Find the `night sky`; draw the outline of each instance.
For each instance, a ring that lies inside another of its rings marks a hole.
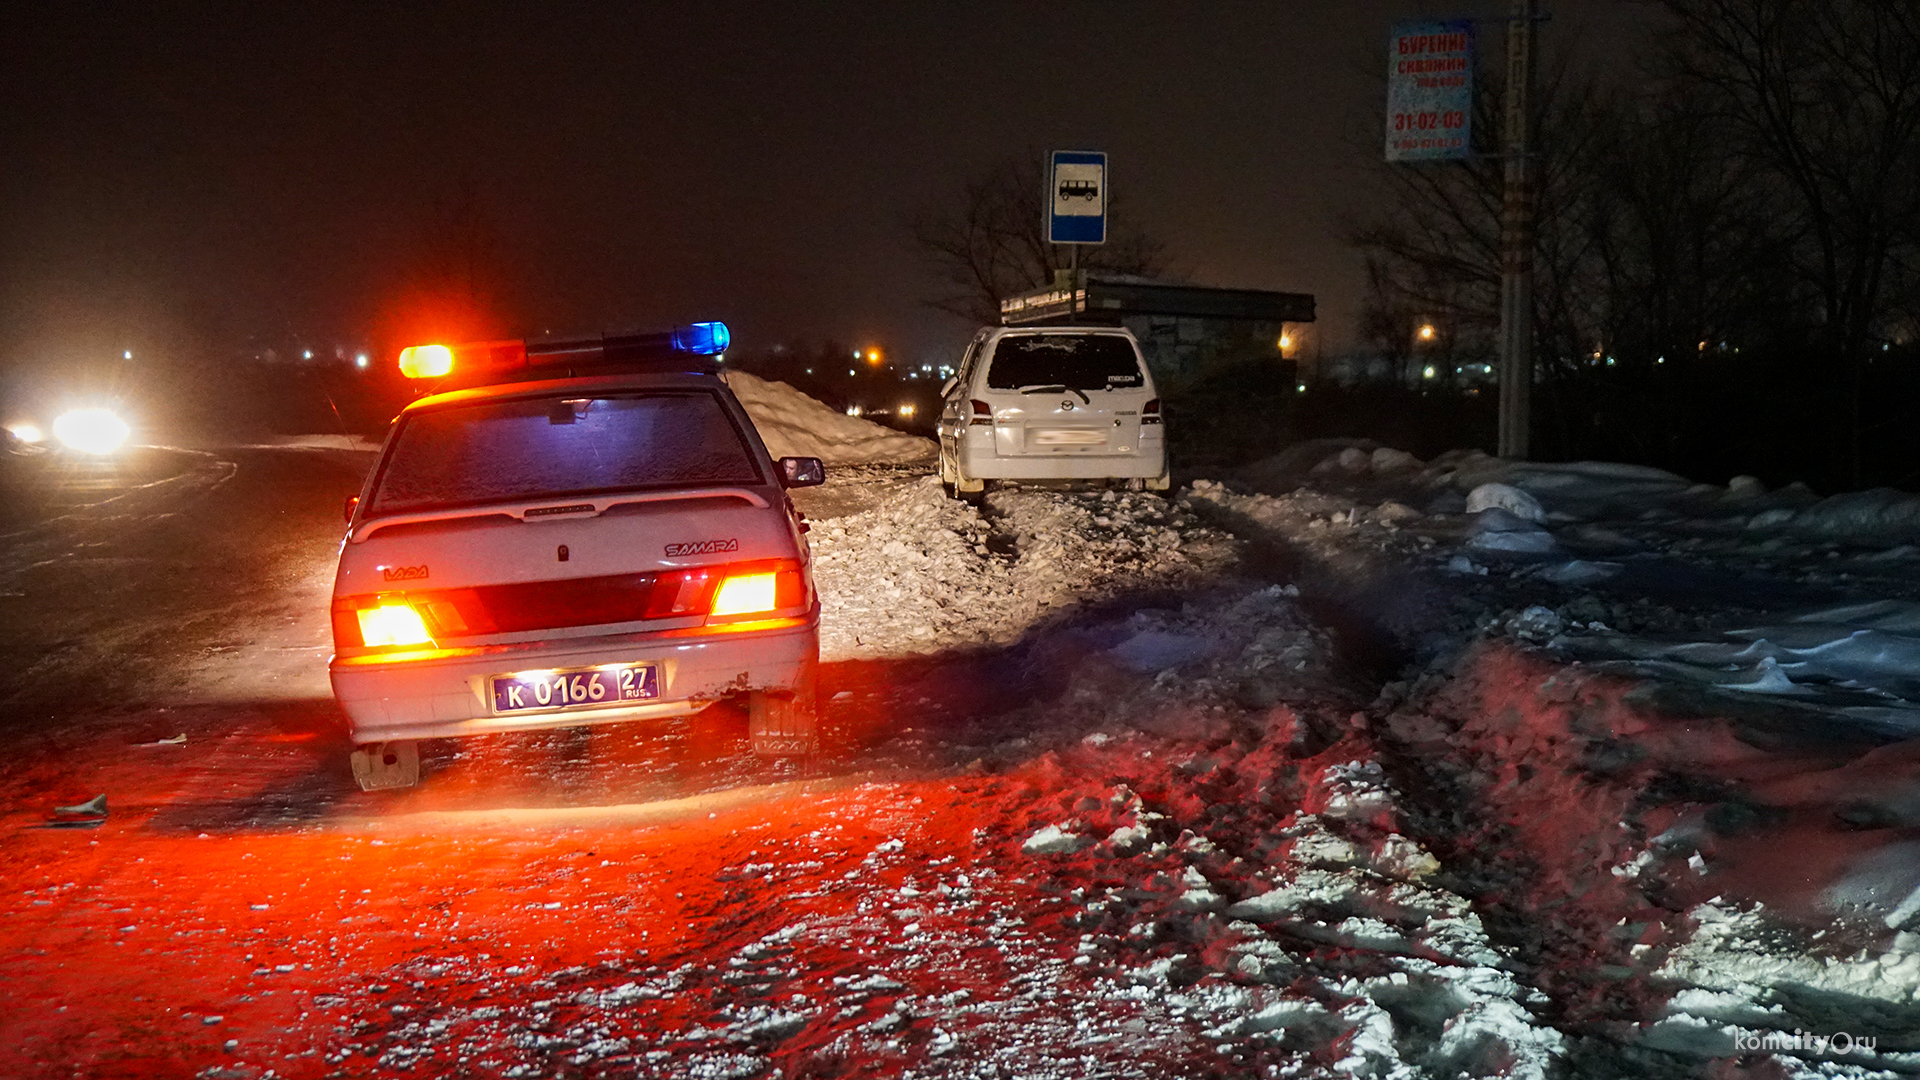
[[[826,339],[879,344],[903,359],[945,359],[966,328],[921,303],[938,289],[909,241],[906,219],[997,159],[1059,147],[1108,150],[1121,207],[1170,243],[1179,270],[1200,283],[1307,291],[1319,295],[1327,348],[1351,340],[1362,281],[1360,260],[1341,241],[1343,217],[1364,204],[1379,154],[1384,34],[1397,19],[1462,13],[1462,7],[1368,0],[1306,4],[633,4],[110,6],[24,2],[1,14],[0,364],[40,367],[111,349],[167,350],[281,335],[350,344],[404,332],[411,277],[448,234],[481,254],[492,316],[502,331],[653,327],[710,316],[728,320],[743,347]],[[1619,0],[1559,4],[1545,42],[1581,39],[1588,50],[1636,39],[1647,9]]]

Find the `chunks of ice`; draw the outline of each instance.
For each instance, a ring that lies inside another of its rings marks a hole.
[[[1539,523],[1545,520],[1545,512],[1538,500],[1524,490],[1505,483],[1490,482],[1478,485],[1468,494],[1466,506],[1467,514],[1479,514],[1490,509],[1498,509],[1525,521]]]
[[[1135,672],[1148,673],[1172,668],[1204,656],[1211,650],[1210,643],[1199,637],[1150,629],[1141,631],[1110,650],[1109,654],[1122,666]]]
[[[1069,831],[1059,825],[1050,824],[1037,831],[1022,844],[1022,852],[1028,854],[1048,854],[1077,852],[1091,843],[1088,838]]]

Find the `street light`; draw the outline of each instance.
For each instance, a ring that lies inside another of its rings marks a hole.
[[[1417,339],[1424,342],[1429,342],[1435,339],[1437,335],[1437,329],[1433,323],[1424,323],[1418,327],[1416,334]]]

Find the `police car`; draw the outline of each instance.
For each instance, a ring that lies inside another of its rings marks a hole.
[[[398,415],[360,495],[349,502],[332,601],[331,685],[349,720],[355,778],[367,790],[410,786],[419,780],[417,740],[582,725],[657,721],[700,711],[725,698],[745,698],[753,750],[769,756],[817,751],[815,704],[819,611],[804,523],[785,491],[825,480],[818,458],[770,458],[751,421],[718,373],[728,336],[724,324],[706,322],[663,334],[410,348],[401,353],[402,372],[434,388]]]

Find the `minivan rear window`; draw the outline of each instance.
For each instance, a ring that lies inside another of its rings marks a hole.
[[[368,513],[373,516],[493,503],[587,495],[632,490],[763,482],[747,444],[714,394],[697,392],[634,395],[530,397],[437,408],[404,416],[369,501]]]
[[[1142,386],[1144,382],[1135,350],[1127,338],[1117,334],[1039,334],[1002,337],[995,348],[988,373],[988,388],[1014,390],[1025,387],[1058,385],[1083,390]]]

